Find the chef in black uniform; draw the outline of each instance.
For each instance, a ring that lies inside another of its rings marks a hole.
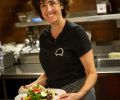
[[[67,93],[63,95],[60,96],[60,100],[96,100],[95,95],[94,86],[96,82],[97,78],[97,76],[94,61],[93,52],[92,48],[91,43],[85,31],[81,26],[67,20],[66,18],[71,2],[71,0],[33,0],[32,2],[33,6],[38,13],[39,13],[40,17],[47,21],[50,25],[45,29],[42,32],[39,39],[40,41],[40,51],[39,55],[40,59],[40,62],[45,72],[44,74],[40,76],[37,80],[25,86],[21,86],[19,90],[23,89],[24,88],[28,88],[33,85],[37,83],[51,88],[57,88],[64,89]]]

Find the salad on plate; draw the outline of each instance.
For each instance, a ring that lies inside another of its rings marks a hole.
[[[21,93],[15,97],[15,100],[57,100],[58,96],[63,94],[67,92],[61,89],[46,88],[44,86],[37,84],[35,84],[35,85],[31,87],[28,89],[27,88],[27,93]]]

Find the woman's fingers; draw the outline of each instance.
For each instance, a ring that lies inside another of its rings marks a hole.
[[[68,97],[69,95],[70,94],[66,93],[59,96],[60,99]]]
[[[19,95],[20,93],[24,93],[28,91],[28,90],[23,87],[25,86],[21,86],[18,91]]]

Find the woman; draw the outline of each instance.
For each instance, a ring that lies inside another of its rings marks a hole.
[[[69,10],[69,7],[71,3],[71,0],[33,0],[32,2],[35,9],[43,19],[45,19],[50,25],[49,27],[44,30],[43,31],[41,36],[40,37],[40,61],[45,73],[38,78],[37,80],[30,84],[25,86],[25,88],[29,88],[31,86],[36,83],[38,83],[44,86],[47,86],[51,88],[59,88],[63,89],[67,91],[67,93],[63,95],[61,95],[59,100],[95,100],[95,95],[94,90],[93,88],[96,82],[97,78],[96,70],[95,67],[94,63],[93,52],[91,44],[83,28],[78,25],[74,23],[69,22],[66,18],[67,14]],[[23,86],[19,89],[23,89],[24,87]]]

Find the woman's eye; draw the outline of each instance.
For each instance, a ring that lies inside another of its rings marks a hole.
[[[41,4],[40,6],[41,8],[45,7],[45,4]]]
[[[51,2],[50,5],[52,6],[57,3]]]

